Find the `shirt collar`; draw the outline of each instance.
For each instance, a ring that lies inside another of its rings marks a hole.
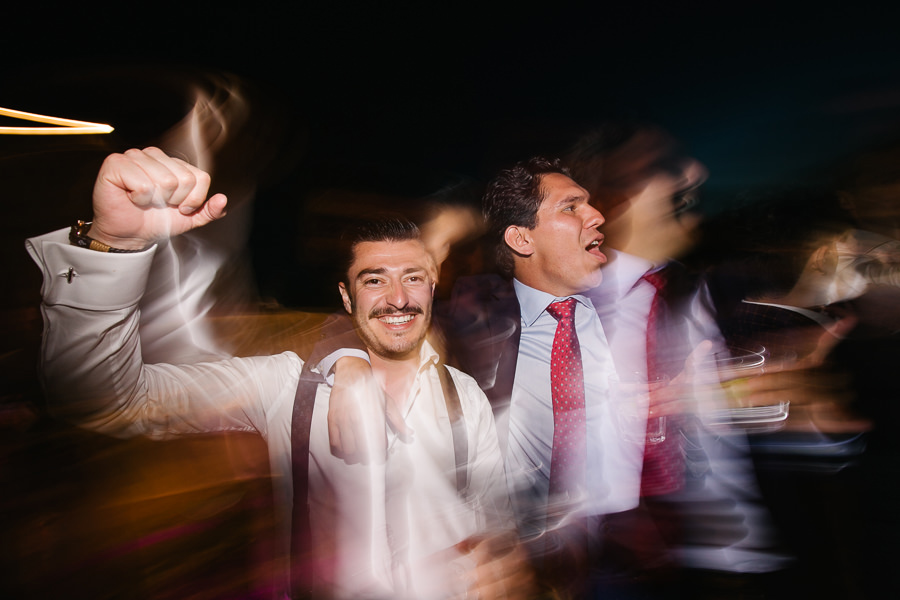
[[[620,295],[625,295],[646,273],[657,270],[662,266],[656,266],[651,262],[645,259],[623,252],[615,252],[615,260],[613,260],[609,266],[615,267],[615,279],[619,287]]]
[[[609,258],[609,262],[601,269],[602,277],[599,286],[588,292],[588,296],[598,305],[611,304],[624,297],[633,288],[643,275],[655,269],[653,263],[637,256],[607,248],[605,252]]]
[[[528,286],[513,278],[514,287],[519,303],[522,320],[525,327],[532,326],[551,303],[569,298],[574,298],[579,303],[594,311],[594,306],[591,300],[585,296],[579,294],[561,297],[557,297],[547,293]]]
[[[423,343],[420,349],[420,356],[419,369],[420,371],[425,367],[431,364],[438,364],[440,361],[440,356],[427,339]]]

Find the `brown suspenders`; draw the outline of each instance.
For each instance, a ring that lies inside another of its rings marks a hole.
[[[318,384],[324,383],[324,377],[310,370],[308,363],[303,369],[296,392],[292,416],[291,432],[293,496],[291,550],[291,585],[292,599],[310,598],[312,591],[312,574],[309,570],[309,557],[313,550],[310,535],[308,495],[309,447],[312,416]],[[465,499],[468,482],[468,441],[464,417],[456,386],[446,365],[439,363],[437,367],[451,426],[452,442],[454,447],[456,488],[459,495]]]

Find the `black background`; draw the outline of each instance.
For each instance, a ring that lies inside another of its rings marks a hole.
[[[229,168],[253,174],[252,161],[272,149],[280,161],[260,176],[250,245],[264,293],[292,306],[321,302],[322,293],[285,285],[286,275],[317,261],[308,228],[322,223],[309,215],[312,190],[341,189],[398,202],[397,198],[419,198],[457,180],[484,181],[499,168],[534,154],[559,154],[582,130],[605,118],[634,117],[657,122],[681,140],[710,170],[703,207],[711,213],[744,188],[762,183],[819,178],[865,147],[895,138],[900,126],[900,45],[895,29],[896,10],[860,2],[837,7],[818,3],[571,3],[253,3],[189,2],[78,5],[59,8],[24,3],[5,10],[0,106],[114,124],[117,132],[102,139],[7,136],[0,149],[8,206],[41,206],[38,211],[13,211],[8,217],[17,237],[3,248],[21,260],[20,239],[66,224],[89,211],[90,180],[105,153],[148,144],[185,114],[190,80],[225,71],[260,89],[250,113],[264,124],[261,136],[244,141],[243,158]]]
[[[89,562],[116,532],[123,514],[151,532],[184,522],[178,511],[151,503],[148,513],[170,515],[159,527],[145,516],[142,502],[117,506],[118,498],[133,498],[129,480],[195,483],[195,472],[179,473],[177,465],[222,465],[219,446],[204,453],[189,445],[113,444],[110,440],[44,419],[36,373],[42,323],[39,311],[40,274],[23,249],[24,238],[65,226],[90,214],[90,185],[105,154],[151,143],[183,117],[191,102],[189,85],[231,72],[252,94],[250,134],[239,137],[231,162],[219,166],[213,188],[244,174],[260,187],[251,211],[233,210],[226,221],[244,226],[260,296],[290,307],[321,307],[337,301],[332,278],[321,267],[331,261],[329,239],[341,223],[372,204],[414,209],[417,199],[457,180],[483,182],[499,168],[533,154],[558,154],[582,130],[605,118],[638,117],[663,125],[710,169],[702,207],[712,214],[744,189],[767,183],[825,179],[865,148],[898,138],[900,131],[900,51],[895,10],[874,3],[696,2],[494,3],[230,3],[220,2],[47,4],[20,1],[0,12],[0,107],[113,124],[116,132],[107,136],[0,136],[0,197],[2,201],[4,293],[0,295],[0,530],[11,533],[0,551],[0,578],[7,597],[187,597],[170,580],[220,581],[222,574],[245,572],[220,566],[255,562],[244,555],[254,535],[228,521],[175,547],[160,543],[146,556],[127,553],[111,565]],[[255,521],[260,513],[253,500],[268,498],[268,485],[261,485],[231,514],[238,524]],[[879,505],[891,522],[875,552],[894,541],[896,490]],[[231,456],[256,456],[265,475],[265,449],[255,437]],[[140,528],[117,537],[141,540]],[[886,577],[896,563],[885,553]],[[208,493],[218,504],[220,489],[212,485]],[[199,502],[192,496],[183,503],[193,511]],[[180,574],[189,558],[200,565]],[[163,465],[149,474],[138,465]]]

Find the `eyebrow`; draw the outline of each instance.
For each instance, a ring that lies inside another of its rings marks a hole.
[[[557,207],[571,202],[586,201],[588,200],[587,196],[583,194],[579,193],[572,193],[562,198],[555,203]]]
[[[385,273],[387,269],[381,268],[367,268],[369,269],[364,269],[360,271],[357,275],[356,280],[368,275],[379,275]]]
[[[382,275],[386,273],[387,269],[383,267],[378,267],[376,268],[369,268],[361,270],[358,274],[356,278],[358,280],[370,275]],[[423,272],[428,273],[428,269],[423,266],[418,266],[414,267],[409,267],[402,272],[402,275],[407,275],[412,273]]]

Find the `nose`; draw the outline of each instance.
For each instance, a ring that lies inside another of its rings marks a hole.
[[[399,309],[405,308],[409,302],[408,294],[404,286],[399,282],[395,282],[390,285],[386,297],[387,303],[393,307]]]
[[[589,204],[585,206],[587,207],[584,224],[584,228],[589,229],[599,228],[605,221],[604,216],[595,208]]]
[[[686,187],[696,187],[705,182],[708,177],[708,171],[704,165],[698,161],[693,159],[688,159],[682,173],[684,181],[683,185]]]

